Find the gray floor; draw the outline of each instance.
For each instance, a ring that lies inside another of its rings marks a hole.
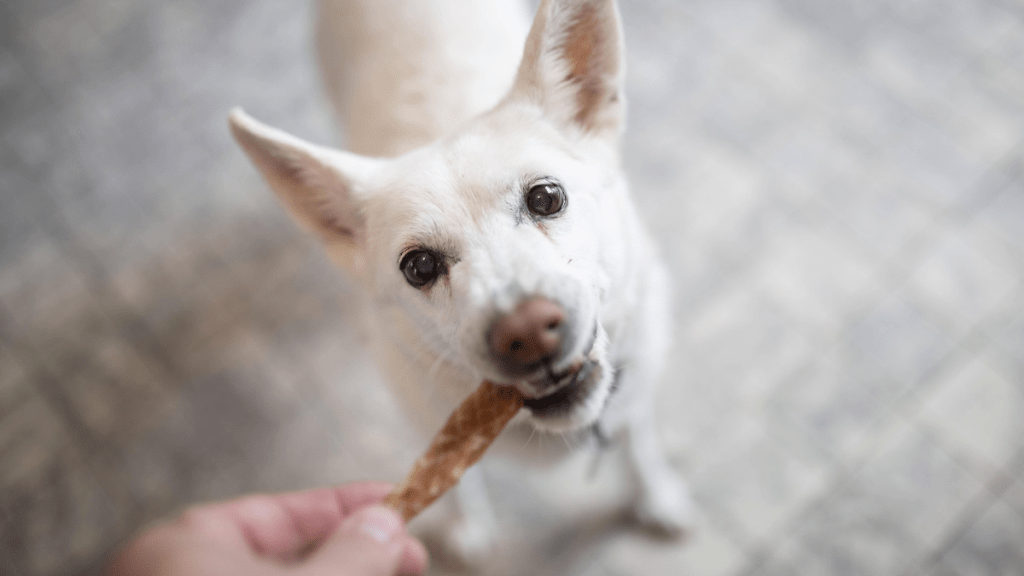
[[[495,473],[508,540],[494,574],[659,575],[1024,575],[1024,4],[1017,0],[639,0],[622,2],[628,43],[631,122],[624,153],[638,202],[675,272],[677,339],[662,390],[661,435],[675,465],[690,478],[702,511],[701,528],[687,547],[662,543],[623,527],[612,511],[586,508],[584,500],[616,501],[616,468],[604,466],[588,484],[583,465],[555,472],[595,493],[542,506],[543,478],[525,486]],[[397,479],[413,456],[353,326],[349,287],[286,218],[227,135],[224,112],[235,104],[311,140],[337,142],[309,53],[309,6],[277,1],[6,0],[0,11],[0,574],[94,574],[110,546],[145,521],[193,501],[372,477]]]

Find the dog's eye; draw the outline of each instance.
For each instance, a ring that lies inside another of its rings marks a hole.
[[[437,278],[441,271],[441,265],[438,257],[432,252],[425,250],[415,250],[406,255],[401,261],[400,266],[409,284],[417,288],[425,286]]]
[[[535,215],[544,216],[551,216],[561,211],[565,203],[565,195],[560,185],[549,183],[535,185],[529,189],[526,200],[528,209]]]

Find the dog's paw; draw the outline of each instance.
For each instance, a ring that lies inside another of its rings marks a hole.
[[[657,485],[642,492],[633,506],[633,514],[637,522],[644,528],[658,537],[677,540],[685,539],[695,528],[695,509],[686,486],[682,481],[665,479]]]
[[[458,567],[472,569],[486,565],[494,549],[495,539],[495,529],[486,522],[475,521],[468,518],[464,518],[446,527],[440,535],[440,543],[443,550],[443,554],[448,563]]]

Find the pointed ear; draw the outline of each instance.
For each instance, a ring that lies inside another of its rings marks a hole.
[[[233,136],[259,170],[280,199],[299,222],[328,244],[332,256],[341,259],[339,263],[349,268],[358,268],[358,257],[365,240],[365,222],[360,209],[360,182],[364,182],[380,161],[315,145],[256,121],[238,107],[230,112],[229,124]]]
[[[509,100],[524,99],[540,104],[547,116],[563,126],[572,126],[586,132],[615,138],[624,127],[625,105],[623,90],[624,54],[618,11],[614,0],[542,0],[527,40],[522,61]]]

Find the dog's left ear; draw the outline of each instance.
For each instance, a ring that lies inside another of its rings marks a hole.
[[[526,42],[524,54],[509,100],[525,99],[540,105],[547,116],[563,127],[578,129],[584,133],[615,139],[624,128],[625,104],[623,91],[624,53],[620,21],[615,0],[542,0]]]

